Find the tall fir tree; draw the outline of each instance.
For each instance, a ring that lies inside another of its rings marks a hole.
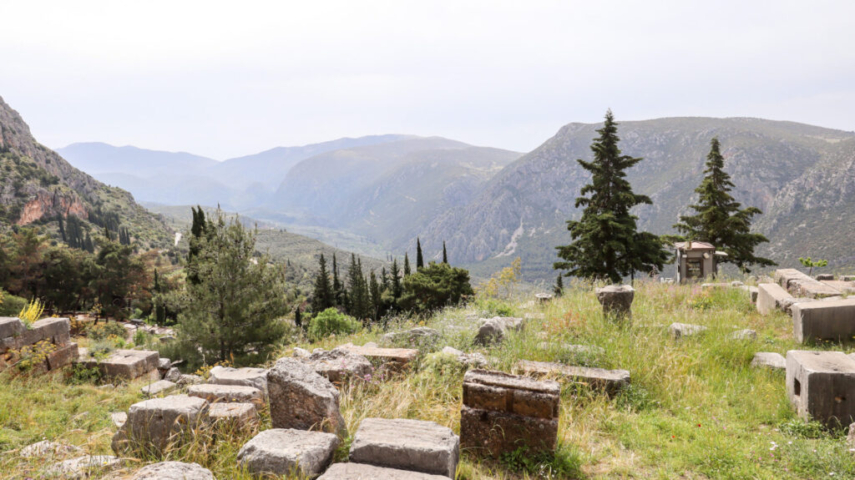
[[[388,290],[390,286],[388,275],[387,271],[385,267],[382,267],[381,272],[380,282],[382,290]]]
[[[325,257],[321,253],[319,260],[319,270],[315,280],[312,302],[312,311],[316,314],[334,306],[333,293],[327,268]]]
[[[374,271],[370,271],[369,291],[370,295],[371,313],[372,320],[377,321],[380,319],[383,302],[382,299],[382,293],[381,288]]]
[[[333,295],[333,301],[335,306],[343,306],[343,291],[344,287],[340,279],[339,270],[337,263],[337,258],[335,253],[333,253],[333,261],[332,265],[333,281],[332,285]]]
[[[61,238],[63,242],[67,242],[65,230],[64,225],[63,218],[61,214],[57,215],[57,216],[59,232],[60,232]]]
[[[299,306],[297,306],[295,310],[295,316],[294,321],[296,326],[300,328],[302,327],[302,317],[301,310]]]
[[[417,252],[416,267],[417,271],[423,268],[424,268],[424,261],[422,249],[419,238],[417,238]]]
[[[729,194],[734,186],[729,175],[724,169],[724,159],[718,137],[711,139],[711,148],[706,161],[703,180],[695,191],[699,196],[697,203],[689,206],[697,213],[693,215],[680,216],[680,222],[673,227],[683,234],[683,240],[707,242],[728,254],[722,261],[732,263],[745,273],[750,272],[749,265],[771,266],[776,265],[775,261],[754,255],[754,247],[769,241],[763,234],[751,233],[751,221],[753,216],[762,214],[761,210],[755,207],[744,208]]]
[[[390,284],[393,298],[396,299],[400,298],[403,291],[402,287],[401,278],[401,273],[396,257],[392,260]]]
[[[563,284],[563,278],[561,274],[559,273],[556,280],[556,283],[553,290],[555,297],[559,297],[563,296],[564,287]]]
[[[411,274],[411,269],[409,260],[408,255],[409,254],[405,252],[403,271],[403,277],[405,278]]]
[[[448,260],[447,250],[445,241],[443,241],[442,259],[442,263],[447,264],[449,263]]]
[[[610,109],[606,114],[603,128],[596,130],[600,135],[591,146],[594,156],[593,161],[576,160],[581,166],[592,174],[591,183],[584,186],[575,202],[575,208],[585,207],[579,221],[568,220],[567,225],[572,240],[571,244],[557,247],[558,255],[564,261],[553,264],[555,269],[568,270],[567,276],[575,276],[619,283],[623,277],[631,275],[636,271],[660,270],[670,256],[657,236],[637,232],[636,217],[630,213],[630,209],[640,204],[653,204],[649,197],[635,194],[626,178],[626,171],[643,159],[621,154],[618,144],[617,125]]]
[[[371,304],[369,288],[364,276],[362,268],[361,259],[358,261],[354,253],[352,255],[350,268],[348,273],[349,287],[349,294],[350,304],[348,308],[348,313],[358,319],[363,320],[371,318]]]

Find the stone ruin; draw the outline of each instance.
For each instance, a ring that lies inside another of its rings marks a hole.
[[[801,418],[816,420],[830,426],[848,425],[855,422],[855,359],[841,352],[799,351],[788,351],[786,358],[786,384],[788,397]]]
[[[392,419],[366,418],[361,423],[354,436],[350,449],[349,460],[354,463],[367,464],[375,466],[454,478],[460,454],[460,438],[449,429],[433,422],[409,419]]]
[[[346,426],[339,409],[339,392],[329,380],[315,372],[312,367],[296,359],[287,357],[278,360],[273,368],[269,370],[267,384],[269,391],[271,421],[274,428],[304,430],[315,429],[333,433],[346,433]]]
[[[603,309],[603,315],[608,318],[612,318],[618,320],[631,319],[631,307],[634,297],[634,289],[628,285],[612,285],[601,288],[597,288],[595,291],[597,298]]]
[[[557,440],[560,387],[556,381],[540,380],[500,372],[483,370],[471,370],[465,374],[463,386],[463,406],[461,411],[460,440],[461,447],[477,454],[483,454],[497,458],[504,453],[513,452],[521,446],[527,446],[530,453],[554,451]]]
[[[28,328],[18,317],[0,317],[0,371],[20,360],[18,356],[23,348],[32,348],[40,342],[47,342],[50,346],[50,351],[39,365],[34,366],[35,371],[49,371],[58,369],[69,364],[78,357],[78,349],[77,344],[71,342],[70,329],[70,322],[68,318],[46,318],[35,322]]]
[[[154,351],[120,349],[111,352],[107,358],[101,360],[82,355],[76,363],[86,368],[93,368],[98,369],[104,379],[113,380],[133,380],[147,376],[155,381],[160,380],[160,374],[158,369],[160,357],[158,352]]]
[[[522,360],[517,365],[519,369],[527,375],[536,376],[554,376],[570,383],[587,386],[595,390],[599,390],[613,396],[630,385],[630,372],[626,370],[610,370],[598,368],[574,366],[557,363]]]

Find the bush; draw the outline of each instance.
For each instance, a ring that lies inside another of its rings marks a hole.
[[[127,335],[127,331],[120,323],[116,322],[106,321],[106,322],[94,325],[89,328],[86,333],[87,337],[93,340],[104,340],[111,336],[117,337],[120,339],[125,339]]]
[[[26,299],[12,295],[4,291],[0,290],[0,316],[13,317],[18,315],[20,311],[26,307],[28,303]]]
[[[328,308],[312,319],[309,329],[309,335],[313,342],[333,334],[337,335],[354,333],[361,328],[361,324],[352,317],[343,314],[334,308]]]

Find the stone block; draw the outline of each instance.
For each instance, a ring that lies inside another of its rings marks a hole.
[[[218,366],[211,369],[208,383],[223,385],[229,385],[248,386],[260,389],[266,398],[268,394],[267,381],[267,370],[259,368],[235,368]]]
[[[350,458],[351,462],[412,471],[454,478],[460,454],[459,439],[449,428],[441,426],[433,422],[408,419],[390,419],[366,418],[361,423],[354,437],[350,450]]]
[[[71,343],[67,345],[59,347],[47,357],[47,363],[50,370],[56,370],[72,363],[78,358],[78,347],[76,343]]]
[[[78,447],[54,442],[48,440],[44,440],[24,447],[20,452],[20,456],[24,458],[33,458],[44,457],[63,456],[82,453],[82,449]]]
[[[259,406],[264,403],[262,392],[255,387],[232,385],[198,384],[200,385],[193,385],[188,388],[188,395],[205,399],[210,403],[250,403]]]
[[[548,303],[553,300],[554,296],[552,294],[546,293],[539,293],[535,295],[537,302],[543,304]]]
[[[107,358],[100,361],[93,359],[83,359],[79,362],[89,367],[97,367],[105,378],[111,379],[118,378],[132,380],[141,377],[146,374],[157,371],[157,363],[159,359],[159,354],[155,351],[131,350],[116,350]]]
[[[542,375],[557,376],[575,383],[589,386],[594,389],[605,391],[608,395],[613,395],[630,384],[630,372],[626,370],[609,370],[597,368],[573,366],[556,363],[529,361],[523,360],[518,363],[518,367],[527,375]]]
[[[111,414],[111,422],[116,428],[120,428],[127,422],[128,416],[126,412],[115,412]]]
[[[9,348],[16,348],[16,339],[21,337],[26,329],[22,321],[16,317],[0,317],[0,353],[4,352]]]
[[[315,352],[302,359],[303,362],[309,365],[319,374],[327,378],[332,382],[342,382],[349,378],[355,377],[359,379],[363,379],[372,374],[374,370],[370,361],[365,357],[343,348],[336,348],[330,351]]]
[[[333,434],[320,432],[275,428],[261,432],[243,446],[237,454],[238,464],[257,476],[267,475],[280,476],[293,474],[295,470],[299,470],[300,474],[311,477],[321,474],[331,462],[335,451],[339,444],[339,438]]]
[[[794,304],[792,307],[792,313],[795,339],[800,342],[811,341],[816,339],[850,341],[855,335],[855,299],[848,299],[844,300],[824,301]]]
[[[468,354],[449,346],[445,346],[440,353],[442,354],[455,356],[458,362],[464,365],[470,366],[474,368],[482,368],[486,366],[488,362],[487,361],[483,354],[477,352]]]
[[[503,372],[480,370],[471,370],[464,375],[463,392],[463,405],[479,409],[501,411],[520,415],[544,418],[556,418],[558,413],[560,386],[557,382],[548,380],[538,380],[533,378],[508,374]]]
[[[174,390],[178,385],[168,380],[160,380],[145,386],[141,390],[142,394],[146,397],[153,397],[162,396]]]
[[[690,324],[674,323],[669,326],[669,333],[674,340],[680,340],[685,337],[701,334],[709,329],[704,326]]]
[[[790,316],[792,316],[792,307],[797,304],[812,302],[816,299],[808,298],[801,298],[789,297],[791,298],[786,298],[780,302],[780,309],[786,313]]]
[[[832,281],[835,279],[834,274],[817,274],[815,277],[816,280],[821,281]]]
[[[759,313],[763,315],[767,315],[771,314],[775,311],[781,309],[781,302],[786,299],[793,297],[784,288],[777,284],[767,283],[758,285],[758,293],[756,305]]]
[[[418,356],[418,349],[392,348],[381,348],[370,346],[355,346],[351,344],[347,344],[340,347],[350,352],[364,357],[370,360],[374,360],[378,361],[382,364],[393,364],[390,366],[401,368],[406,366]]]
[[[336,433],[345,431],[346,426],[339,408],[339,393],[329,380],[316,373],[312,367],[297,359],[288,357],[278,360],[268,374],[269,401],[272,424],[274,428],[305,430],[313,429]]]
[[[127,421],[119,430],[113,438],[112,447],[115,453],[125,452],[129,448],[143,447],[148,451],[163,452],[169,444],[181,444],[186,434],[199,425],[207,414],[208,404],[205,400],[185,395],[175,395],[166,397],[148,400],[134,404],[129,408]]]
[[[758,287],[750,286],[742,286],[741,288],[748,293],[750,301],[755,304],[756,304],[759,293],[759,291]]]
[[[855,293],[855,282],[849,281],[823,281],[822,283],[831,287],[838,291],[842,294],[851,294]]]
[[[70,322],[68,318],[47,318],[37,321],[32,324],[31,328],[26,330],[22,336],[22,345],[32,345],[42,340],[46,340],[58,346],[64,346],[70,344]]]
[[[432,344],[438,341],[440,337],[440,333],[436,330],[425,327],[418,327],[400,332],[393,332],[383,335],[382,340],[386,343],[407,343],[411,345],[419,345]]]
[[[318,480],[442,480],[448,477],[403,470],[379,467],[367,464],[349,463],[338,463],[331,466]]]
[[[855,360],[840,352],[798,351],[788,351],[786,358],[786,384],[788,397],[801,418],[817,420],[829,426],[848,425],[855,422]]]
[[[794,296],[799,297],[818,298],[839,295],[839,291],[811,277],[796,269],[780,269],[775,272],[775,278],[779,285],[786,289]]]
[[[597,288],[595,291],[597,298],[603,309],[603,313],[606,317],[610,317],[618,319],[631,318],[631,307],[634,297],[634,289],[628,285],[611,285],[601,288]]]
[[[840,277],[840,280],[846,282],[855,282],[855,275],[845,275]]]
[[[72,479],[87,478],[99,478],[99,475],[116,468],[120,466],[122,462],[118,457],[105,455],[89,456],[85,456],[60,462],[53,465],[45,471],[45,477],[50,478]]]
[[[212,472],[196,463],[187,463],[172,461],[167,461],[146,466],[139,470],[131,476],[129,480],[216,480]]]
[[[757,335],[756,331],[749,329],[742,329],[731,333],[728,337],[732,340],[741,341],[753,341],[757,339]]]
[[[208,410],[208,420],[212,422],[227,422],[242,426],[256,422],[258,419],[258,412],[255,404],[249,403],[214,403],[209,405]]]
[[[558,424],[558,418],[551,419],[530,417],[499,411],[491,411],[473,408],[463,405],[461,412],[460,440],[462,449],[475,454],[489,456],[497,458],[504,453],[512,452],[523,446],[528,448],[527,454],[554,451],[557,440]]]
[[[762,368],[767,368],[775,370],[784,370],[786,367],[786,361],[784,357],[778,353],[768,352],[757,352],[755,355],[751,363],[751,367]]]
[[[478,331],[474,343],[480,345],[487,345],[493,343],[501,343],[510,331],[521,331],[525,322],[524,318],[508,317],[494,317],[490,319],[481,319],[481,324]]]

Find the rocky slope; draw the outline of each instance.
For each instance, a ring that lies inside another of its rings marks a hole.
[[[716,135],[721,140],[727,169],[736,185],[734,196],[745,205],[757,206],[766,213],[756,221],[756,227],[773,241],[760,251],[784,265],[792,265],[801,256],[828,258],[833,266],[855,265],[847,241],[855,231],[852,222],[846,222],[846,213],[854,211],[855,134],[794,123],[745,118],[671,118],[646,121],[622,122],[619,128],[623,153],[646,159],[628,173],[636,191],[651,196],[655,205],[637,208],[640,227],[658,233],[671,233],[671,226],[693,200],[693,191],[700,181],[710,139]],[[555,259],[554,246],[570,241],[564,222],[580,215],[573,202],[589,177],[575,159],[591,160],[590,144],[600,125],[570,123],[540,147],[510,165],[488,182],[470,204],[444,213],[421,232],[422,241],[428,251],[436,251],[446,239],[453,262],[482,263],[494,268],[520,255],[529,278],[551,278],[551,264]]]
[[[55,223],[58,216],[75,215],[82,219],[96,222],[105,217],[117,215],[121,225],[128,228],[132,236],[145,247],[167,245],[171,237],[170,231],[162,221],[137,204],[128,192],[107,186],[75,168],[55,152],[38,143],[31,135],[29,128],[20,115],[0,98],[0,208],[0,227],[37,223],[46,224]]]

